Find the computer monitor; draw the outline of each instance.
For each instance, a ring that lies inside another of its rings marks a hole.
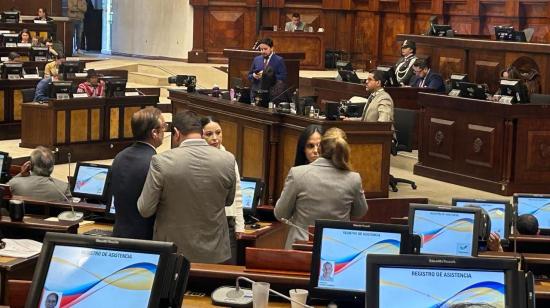
[[[250,222],[249,217],[255,215],[256,209],[260,202],[262,196],[263,188],[263,183],[261,179],[255,178],[245,177],[241,178],[240,186],[242,195],[242,200],[243,212],[246,221]]]
[[[343,307],[364,303],[364,297],[367,286],[366,275],[366,256],[372,253],[383,254],[393,254],[410,253],[414,250],[407,226],[402,225],[377,224],[365,222],[350,222],[327,220],[316,220],[315,227],[314,244],[312,257],[310,281],[310,293],[312,301],[333,300],[337,302],[344,302]]]
[[[353,71],[354,69],[352,63],[348,61],[337,61],[336,63],[336,67],[338,70],[342,70]]]
[[[460,94],[461,97],[469,98],[473,99],[486,100],[486,90],[484,86],[483,85],[467,82],[459,82]]]
[[[9,79],[11,80],[16,79],[20,79],[23,75],[23,63],[4,63],[2,69],[2,78],[5,79]]]
[[[342,81],[346,82],[355,83],[361,83],[361,81],[357,75],[355,71],[338,69],[338,73]]]
[[[482,208],[486,210],[491,220],[491,232],[497,233],[502,240],[508,239],[510,233],[513,214],[510,202],[506,200],[493,200],[471,199],[452,198],[452,205],[460,207],[475,206]]]
[[[75,91],[73,84],[71,81],[61,81],[57,80],[59,81],[52,81],[50,86],[50,90],[49,97],[53,99],[61,100],[66,99],[70,99],[72,95]]]
[[[48,60],[48,56],[49,52],[47,47],[32,47],[31,49],[30,56],[30,60],[32,61],[41,62],[45,62]]]
[[[500,88],[501,98],[498,102],[513,104],[520,104],[529,103],[529,93],[527,87],[521,80],[511,79],[500,79]]]
[[[11,163],[11,158],[7,152],[1,152],[0,150],[0,183],[5,183],[9,179],[10,173],[9,174]],[[1,200],[1,195],[0,198]]]
[[[526,36],[524,32],[522,31],[516,31],[513,26],[495,26],[494,29],[495,33],[495,37],[497,41],[508,41],[527,42]]]
[[[90,236],[71,234],[47,233],[42,248],[27,299],[26,307],[49,307],[46,302],[56,307],[180,307],[186,285],[189,269],[189,263],[183,256],[176,253],[177,249],[172,242],[164,242]]]
[[[462,208],[447,206],[420,204],[411,204],[409,208],[409,228],[412,234],[416,234],[420,236],[421,240],[420,254],[467,256],[476,256],[478,251],[478,240],[480,216],[481,213],[479,208]]]
[[[520,285],[521,278],[519,274],[517,260],[510,258],[473,258],[444,256],[384,255],[370,255],[367,262],[367,278],[369,282],[368,286],[367,307],[372,308],[395,307],[421,308],[430,307],[525,307],[525,284]]]
[[[4,23],[16,24],[20,22],[19,21],[20,15],[18,11],[5,11],[1,13],[1,21]]]
[[[386,82],[382,85],[385,87],[396,87],[400,86],[399,82],[397,80],[394,67],[390,66],[377,66],[376,70],[383,72],[385,76]]]
[[[69,78],[74,78],[76,73],[83,73],[85,65],[85,63],[80,61],[63,61],[59,66],[59,74],[62,75],[63,79],[66,80]]]
[[[541,233],[546,235],[550,234],[550,194],[514,194],[513,199],[517,215],[518,216],[525,214],[530,214],[536,217],[538,221],[539,227]]]
[[[17,47],[17,45],[19,41],[19,34],[15,33],[2,33],[1,36],[2,46],[5,47]]]
[[[121,97],[125,96],[126,87],[127,81],[127,79],[123,78],[104,78],[105,86],[105,97]]]
[[[446,37],[450,37],[454,36],[454,34],[451,26],[449,25],[436,24],[432,24],[431,27],[431,35],[433,36]]]
[[[460,87],[459,83],[462,82],[467,82],[468,80],[468,75],[466,74],[462,74],[453,73],[450,77],[451,89],[448,95],[453,96],[459,96],[460,94]]]
[[[239,87],[237,86],[235,90],[236,90],[236,97],[237,101],[242,103],[249,104],[251,103],[251,95],[250,97],[251,92],[250,88],[246,87]]]
[[[71,187],[71,192],[74,197],[86,198],[91,201],[107,202],[108,190],[111,174],[111,167],[108,165],[103,165],[91,163],[77,162],[77,163],[74,175],[74,180]]]

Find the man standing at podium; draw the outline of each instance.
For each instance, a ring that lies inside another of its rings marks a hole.
[[[412,67],[417,58],[415,54],[416,54],[416,45],[414,41],[409,40],[405,40],[401,47],[401,53],[402,57],[398,61],[395,66],[396,77],[399,84],[404,85],[409,85],[410,79],[414,74],[413,67]]]
[[[364,108],[362,117],[362,121],[371,122],[393,122],[394,106],[391,96],[384,90],[383,85],[385,81],[385,77],[383,72],[377,70],[369,74],[366,81],[366,90],[371,94],[368,98],[367,103]]]
[[[262,89],[262,84],[266,85],[269,87],[262,90],[268,90],[274,83],[281,82],[285,82],[287,78],[287,70],[283,58],[275,54],[273,50],[273,42],[271,38],[264,38],[259,41],[259,47],[261,54],[253,59],[252,65],[248,74],[248,78],[251,82],[251,98],[254,98],[257,90]],[[264,81],[264,72],[269,71],[269,74],[265,74],[267,76],[272,76],[275,78],[275,82],[268,81]]]

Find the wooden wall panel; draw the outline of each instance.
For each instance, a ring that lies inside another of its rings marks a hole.
[[[5,121],[5,106],[7,106],[7,104],[4,99],[5,99],[5,92],[4,90],[0,90],[0,122],[3,121]]]
[[[225,48],[241,48],[244,44],[244,39],[243,35],[244,29],[244,11],[235,11],[217,10],[215,11],[210,11],[207,17],[207,25],[209,36],[205,46],[209,49],[207,50],[217,51],[221,51]]]
[[[74,110],[70,111],[70,143],[77,142],[83,142],[89,140],[87,132],[88,132],[88,128],[90,124],[88,121],[88,116],[89,110],[85,109],[86,110]]]
[[[264,178],[264,164],[263,166],[264,149],[263,145],[264,143],[265,137],[261,129],[247,126],[248,127],[244,127],[243,135],[243,139],[247,142],[243,144],[242,157],[242,172],[241,176],[245,177]]]
[[[66,116],[66,112],[64,111],[57,111],[56,122],[56,143],[58,144],[62,144],[66,142],[66,119],[65,121]]]
[[[380,50],[381,52],[380,54],[382,62],[395,63],[399,58],[400,45],[396,40],[397,34],[403,33],[407,33],[407,21],[404,15],[392,13],[389,13],[384,16],[384,22],[381,26],[381,37],[385,38],[381,42]]]

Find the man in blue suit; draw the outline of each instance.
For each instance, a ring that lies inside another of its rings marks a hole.
[[[248,78],[251,82],[252,99],[255,95],[255,91],[260,89],[265,90],[269,90],[274,85],[281,82],[285,82],[287,78],[287,71],[283,58],[275,54],[273,50],[273,41],[269,38],[264,38],[259,41],[259,48],[261,53],[262,54],[254,58],[250,70],[248,74]],[[267,72],[270,74],[263,74]]]
[[[148,107],[138,111],[133,114],[131,121],[132,132],[136,142],[116,155],[112,165],[112,195],[114,196],[115,216],[115,222],[113,230],[113,236],[127,238],[151,240],[153,236],[153,228],[155,220],[155,216],[147,218],[143,218],[138,211],[137,206],[137,201],[142,191],[149,169],[152,156],[156,154],[156,150],[162,143],[167,125],[164,120],[160,110],[152,107]]]
[[[433,89],[437,92],[445,92],[445,85],[442,76],[431,69],[428,63],[425,59],[417,59],[413,65],[413,69],[416,75],[411,79],[410,86],[415,87],[425,88],[429,88]]]

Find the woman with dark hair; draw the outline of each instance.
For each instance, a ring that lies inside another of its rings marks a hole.
[[[285,249],[291,249],[295,240],[307,240],[308,234],[304,231],[318,219],[329,219],[345,221],[350,221],[351,217],[363,217],[367,210],[367,205],[360,175],[352,170],[349,162],[350,150],[345,134],[340,128],[331,128],[323,135],[320,146],[320,157],[308,165],[304,165],[291,168],[286,179],[283,190],[274,210],[275,217],[282,221],[287,220],[302,228],[290,227],[286,242]]]
[[[299,137],[296,150],[295,161],[294,166],[306,165],[316,160],[319,156],[319,147],[323,131],[322,127],[318,125],[311,124],[305,128]]]
[[[19,34],[19,43],[26,43],[31,44],[32,42],[32,38],[31,34],[28,29],[24,28],[26,29],[22,29]]]
[[[47,21],[52,21],[53,19],[49,17],[46,9],[44,8],[38,8],[37,13],[37,18],[36,16],[34,20]]]
[[[229,229],[229,237],[232,255],[230,261],[226,263],[236,264],[237,258],[237,251],[236,232],[244,232],[245,226],[242,203],[242,195],[240,187],[240,176],[237,163],[235,163],[236,186],[235,197],[232,205],[225,208]],[[205,139],[209,145],[217,148],[221,150],[226,151],[222,144],[223,138],[222,129],[217,119],[211,116],[201,118],[201,123],[203,130],[203,139]]]

